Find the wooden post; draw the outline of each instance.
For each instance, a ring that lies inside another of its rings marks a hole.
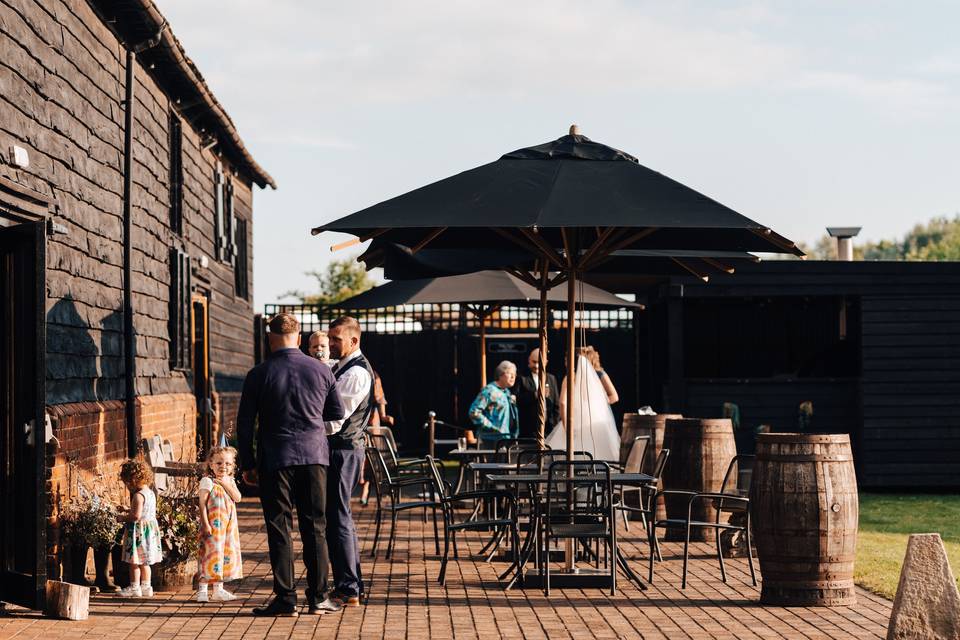
[[[45,616],[70,620],[87,620],[89,613],[89,604],[90,588],[59,581],[46,581],[46,603],[44,611]]]
[[[538,403],[538,444],[540,449],[545,449],[545,429],[547,417],[546,406],[546,393],[547,375],[546,368],[548,343],[547,334],[547,319],[548,311],[547,300],[548,290],[547,286],[548,276],[548,263],[545,259],[541,264],[540,283],[540,309],[538,327],[539,346],[537,399]]]
[[[487,383],[487,376],[486,339],[486,311],[483,305],[480,305],[478,315],[480,323],[480,347],[481,385],[483,388]]]
[[[574,451],[572,418],[573,414],[573,404],[575,380],[575,364],[576,360],[575,347],[575,333],[576,272],[571,271],[567,281],[568,289],[568,302],[567,353],[567,374],[565,415],[564,417],[568,460],[572,460]]]
[[[435,455],[435,439],[436,417],[436,413],[431,410],[428,414],[428,428],[429,438],[428,449],[430,457]]]

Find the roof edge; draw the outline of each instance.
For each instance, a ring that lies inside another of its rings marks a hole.
[[[181,115],[193,125],[202,122],[200,128],[208,127],[217,131],[225,154],[261,188],[277,188],[275,180],[254,159],[243,143],[234,124],[179,41],[172,32],[166,20],[152,0],[87,0],[108,27],[113,30],[127,47],[133,47],[159,34],[159,44],[142,52],[141,58],[149,58],[152,70],[147,70],[168,96],[177,96],[185,86],[195,93],[184,106],[180,106]],[[187,115],[187,109],[199,111],[194,115]],[[179,105],[185,104],[181,97]]]

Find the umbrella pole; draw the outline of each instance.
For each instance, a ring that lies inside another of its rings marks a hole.
[[[545,449],[545,430],[547,418],[546,407],[546,386],[547,376],[546,367],[548,342],[547,335],[547,325],[548,263],[544,260],[541,266],[540,281],[540,310],[538,326],[539,347],[537,400],[538,404],[538,444],[540,449]]]
[[[481,305],[479,314],[480,330],[480,347],[481,387],[485,386],[487,382],[487,377],[486,338],[486,313],[483,306]]]
[[[573,412],[575,357],[575,313],[576,291],[576,272],[571,270],[567,281],[568,298],[567,365],[566,403],[564,421],[566,434],[567,452],[567,459],[572,461],[574,457],[573,424],[572,425]],[[575,567],[573,540],[567,539],[565,546],[565,566],[568,571],[573,571]],[[573,501],[572,490],[572,484],[568,500]]]
[[[573,410],[575,363],[576,359],[575,348],[575,314],[576,292],[576,273],[571,270],[567,282],[568,296],[567,363],[566,403],[564,421],[565,425],[568,460],[572,460],[574,448],[572,419],[573,415]]]

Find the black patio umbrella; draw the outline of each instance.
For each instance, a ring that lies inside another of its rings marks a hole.
[[[645,167],[629,154],[587,139],[573,125],[570,134],[552,142],[511,152],[498,160],[458,174],[317,227],[311,232],[339,231],[358,237],[333,249],[376,238],[410,247],[414,254],[425,248],[488,251],[506,248],[521,249],[538,260],[536,275],[524,273],[525,279],[544,291],[566,279],[568,296],[567,378],[574,380],[576,282],[580,273],[592,270],[618,250],[631,249],[750,251],[802,254],[795,244],[756,222],[674,180]],[[572,457],[573,384],[567,385],[567,427],[568,455]],[[545,351],[545,327],[541,326],[541,358]]]
[[[481,384],[486,384],[486,334],[487,320],[504,305],[524,306],[540,299],[540,291],[517,277],[504,271],[480,271],[453,276],[391,281],[337,303],[340,309],[382,309],[410,304],[431,304],[454,303],[461,304],[479,320],[481,357]],[[602,289],[584,284],[581,289],[580,302],[587,307],[613,307],[636,308],[643,306],[625,300]],[[566,294],[560,289],[551,289],[547,295],[547,304],[553,306],[567,306]]]

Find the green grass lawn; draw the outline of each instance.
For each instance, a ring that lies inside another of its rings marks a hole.
[[[855,580],[860,586],[891,599],[895,596],[909,533],[939,533],[944,541],[955,578],[960,570],[960,495],[910,494],[881,494],[861,493],[858,543],[855,570]]]

